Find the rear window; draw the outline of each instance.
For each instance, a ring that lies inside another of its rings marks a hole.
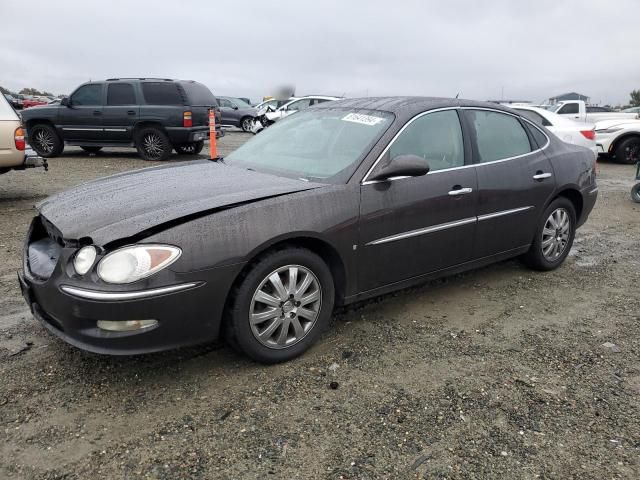
[[[181,85],[186,94],[189,106],[212,106],[217,105],[216,99],[210,90],[203,84],[195,82],[181,82]]]
[[[176,84],[172,82],[143,82],[142,87],[143,95],[146,103],[150,105],[183,105],[184,102]]]

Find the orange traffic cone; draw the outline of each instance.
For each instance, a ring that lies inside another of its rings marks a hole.
[[[215,161],[218,159],[217,148],[216,130],[215,121],[215,112],[212,107],[209,111],[209,126],[210,156],[210,160]]]

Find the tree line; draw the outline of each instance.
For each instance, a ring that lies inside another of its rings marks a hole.
[[[37,96],[46,96],[55,97],[52,93],[45,90],[41,91],[35,88],[26,87],[21,89],[18,93],[14,92],[0,85],[0,93],[5,94],[14,95],[19,94]]]

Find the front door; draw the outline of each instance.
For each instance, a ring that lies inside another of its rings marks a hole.
[[[475,139],[474,157],[478,180],[477,240],[475,246],[474,258],[481,258],[527,246],[532,242],[538,220],[547,202],[555,188],[552,166],[545,154],[529,136],[518,118],[510,114],[490,110],[466,109],[463,111],[471,128],[471,136]]]
[[[135,91],[133,85],[129,83],[109,83],[107,86],[107,102],[103,109],[103,117],[104,137],[106,141],[121,142],[130,142],[133,138],[133,129],[139,117],[139,101],[137,101]]]
[[[389,147],[389,158],[410,154],[424,157],[430,165],[430,172],[424,176],[373,182],[364,181],[361,187],[360,235],[358,247],[359,277],[359,290],[363,292],[396,282],[463,263],[471,259],[474,242],[476,219],[477,185],[475,168],[470,165],[470,154],[466,155],[462,131],[457,110],[450,109],[420,115],[409,122]]]
[[[64,139],[69,141],[76,142],[84,140],[93,141],[99,141],[103,139],[103,127],[102,123],[104,88],[104,84],[98,83],[94,84],[86,84],[77,89],[70,97],[70,104],[65,108],[60,108],[59,122],[64,134]]]

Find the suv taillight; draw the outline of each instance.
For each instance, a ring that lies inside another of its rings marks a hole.
[[[14,140],[16,149],[20,151],[24,151],[25,149],[25,141],[24,130],[20,127],[15,130],[14,136]]]
[[[192,113],[190,112],[184,112],[183,115],[183,127],[191,127],[193,126],[192,119]]]
[[[595,130],[593,129],[591,130],[581,130],[580,133],[586,138],[590,140],[594,140],[595,138]]]

